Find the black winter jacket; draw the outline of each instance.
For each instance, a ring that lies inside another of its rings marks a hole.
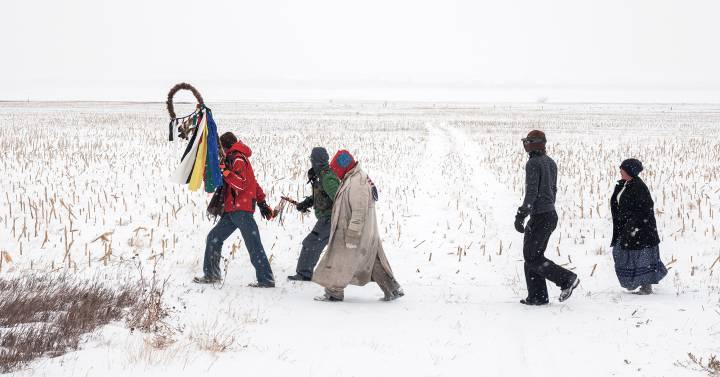
[[[654,212],[654,203],[647,187],[641,178],[637,177],[629,181],[619,180],[611,199],[611,210],[613,222],[613,234],[611,246],[619,246],[624,249],[637,250],[655,246],[660,243]],[[622,190],[624,186],[625,188],[618,202],[618,195]]]
[[[538,151],[530,152],[530,157],[526,164],[525,198],[519,211],[534,215],[555,211],[555,202],[557,190],[557,167],[553,159],[548,156],[543,152]]]

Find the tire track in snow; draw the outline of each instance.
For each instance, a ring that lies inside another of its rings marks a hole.
[[[416,200],[415,210],[407,224],[416,240],[424,240],[430,244],[434,244],[437,237],[444,233],[445,224],[448,219],[447,207],[444,201],[446,194],[441,188],[445,180],[442,173],[443,169],[442,162],[450,152],[449,144],[446,136],[441,129],[429,123],[427,127],[428,134],[425,154],[421,157],[423,169],[414,183],[418,189],[418,194]]]
[[[474,174],[470,174],[468,181],[469,188],[472,192],[481,194],[477,197],[488,216],[486,225],[491,226],[491,232],[487,235],[502,239],[514,239],[513,218],[519,198],[515,198],[508,188],[499,183],[494,174],[489,168],[478,163],[473,165]],[[448,132],[452,140],[456,142],[455,146],[460,154],[467,157],[467,161],[479,161],[481,157],[488,154],[483,148],[461,129],[449,127]]]
[[[473,349],[483,350],[485,359],[497,361],[490,368],[490,374],[501,375],[513,375],[512,370],[526,371],[528,362],[525,333],[521,332],[513,338],[507,338],[506,332],[516,326],[513,317],[505,312],[518,305],[507,285],[507,274],[513,275],[518,265],[515,257],[509,258],[507,250],[502,257],[497,257],[497,245],[502,239],[507,249],[512,239],[517,239],[511,223],[515,199],[512,194],[499,183],[491,171],[479,163],[486,152],[463,131],[444,124],[429,123],[428,127],[428,143],[424,158],[428,165],[426,181],[432,182],[426,190],[424,199],[433,210],[418,217],[420,224],[434,224],[433,231],[443,235],[441,242],[434,241],[435,250],[453,252],[456,248],[472,245],[466,252],[465,260],[459,263],[456,255],[449,255],[453,259],[449,261],[443,251],[438,259],[444,294],[451,295],[471,306],[480,305],[470,311],[479,310],[484,320],[465,324],[464,334],[457,339],[472,339]],[[481,244],[486,244],[485,256],[481,256]],[[446,182],[463,182],[447,188]],[[441,294],[436,300],[448,299]],[[456,268],[465,274],[455,274]],[[440,293],[427,291],[431,295]],[[504,339],[500,344],[496,339]]]
[[[498,251],[501,243],[505,250],[513,243],[517,243],[518,239],[512,223],[518,199],[509,190],[499,183],[492,171],[479,162],[487,152],[476,142],[471,139],[463,130],[442,124],[428,124],[428,143],[424,159],[427,163],[426,175],[419,179],[431,184],[429,186],[419,182],[424,194],[421,201],[427,209],[426,213],[419,214],[423,224],[434,224],[434,228],[457,246],[466,246],[472,242],[475,249],[484,243],[489,250]],[[447,182],[463,182],[454,188]]]

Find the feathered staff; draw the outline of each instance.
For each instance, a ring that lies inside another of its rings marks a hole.
[[[220,160],[222,153],[219,142],[217,127],[214,121],[211,110],[205,106],[203,99],[198,90],[188,83],[180,83],[171,88],[167,100],[167,109],[171,119],[169,125],[169,141],[173,141],[173,129],[177,126],[178,136],[183,139],[188,140],[188,144],[182,155],[180,165],[176,168],[171,177],[171,181],[181,184],[188,184],[191,191],[197,191],[204,180],[204,190],[209,193],[216,191],[223,183],[220,167]],[[181,90],[190,90],[198,102],[194,112],[186,116],[179,117],[175,114],[173,100],[174,95]]]

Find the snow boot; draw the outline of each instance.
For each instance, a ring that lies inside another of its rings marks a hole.
[[[259,288],[273,288],[275,287],[275,283],[273,282],[261,283],[257,282],[259,283],[252,283],[248,284],[248,287]]]
[[[194,283],[201,284],[212,284],[219,283],[223,280],[220,278],[209,278],[204,276],[202,277],[197,277],[193,278],[192,282]]]
[[[639,295],[649,295],[653,294],[652,284],[647,284],[646,285],[642,285],[638,291],[633,293]]]
[[[312,279],[308,277],[303,276],[299,274],[295,274],[295,275],[288,276],[287,279],[290,281],[311,281]]]
[[[387,295],[380,300],[383,301],[387,301],[385,302],[393,301],[404,296],[404,292],[401,287],[389,293],[391,294]]]
[[[525,299],[521,299],[520,302],[521,304],[531,306],[540,306],[549,304],[549,301],[547,300],[542,301],[538,300],[534,300],[527,298]]]
[[[327,302],[339,302],[343,301],[343,299],[337,298],[326,293],[321,296],[318,296],[314,297],[315,302],[316,301]]]
[[[560,302],[563,302],[570,298],[572,294],[574,289],[577,288],[580,282],[579,278],[576,276],[574,276],[569,285],[568,288],[562,289],[559,299]]]

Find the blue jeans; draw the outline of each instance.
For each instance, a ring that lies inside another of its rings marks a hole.
[[[224,242],[236,229],[240,230],[241,234],[249,253],[251,262],[255,268],[258,283],[269,283],[274,282],[273,274],[261,241],[257,225],[255,221],[252,213],[241,211],[236,211],[223,214],[218,222],[209,233],[207,237],[206,247],[204,261],[204,274],[206,278],[210,278],[217,279],[221,278],[220,262],[221,256],[221,250]]]

